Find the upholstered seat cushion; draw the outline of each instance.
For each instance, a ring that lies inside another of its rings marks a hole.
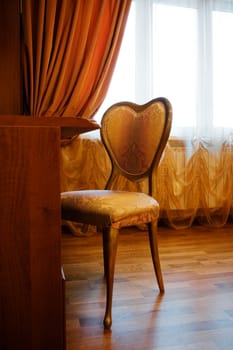
[[[62,215],[63,219],[69,220],[73,220],[88,224],[95,225],[102,227],[107,226],[111,224],[113,228],[118,228],[127,226],[131,226],[157,220],[159,215],[159,206],[157,201],[147,194],[136,192],[117,191],[105,190],[85,190],[81,191],[73,191],[61,193]]]

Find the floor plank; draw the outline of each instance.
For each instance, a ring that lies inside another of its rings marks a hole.
[[[77,238],[66,232],[62,234],[62,260],[66,281],[67,350],[81,349],[90,350],[106,349],[125,350],[233,350],[233,226],[228,224],[225,228],[215,229],[202,226],[195,226],[190,229],[177,231],[166,227],[159,227],[159,244],[161,263],[166,291],[164,295],[160,295],[154,275],[149,250],[147,233],[136,229],[123,229],[120,236],[115,275],[113,306],[113,323],[111,331],[105,331],[102,326],[105,304],[105,290],[103,275],[101,236],[98,234],[88,237]]]

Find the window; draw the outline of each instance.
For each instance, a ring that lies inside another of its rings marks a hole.
[[[224,126],[229,127],[233,126],[232,100],[233,88],[233,46],[231,43],[231,37],[233,33],[233,12],[214,11],[213,14],[213,68],[213,123],[215,127],[219,127]]]
[[[233,35],[233,0],[133,0],[119,57],[108,94],[100,112],[104,111],[111,104],[120,100],[131,100],[139,103],[143,103],[156,96],[167,96],[173,105],[173,124],[172,135],[184,134],[209,136],[213,133],[217,134],[220,129],[233,127],[233,105],[231,101],[233,92],[233,45],[231,39]]]

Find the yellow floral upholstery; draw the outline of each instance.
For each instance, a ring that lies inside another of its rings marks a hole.
[[[110,328],[112,323],[112,298],[115,263],[119,231],[121,227],[146,224],[148,229],[150,247],[154,269],[160,292],[164,292],[164,288],[157,245],[157,222],[159,215],[159,205],[152,195],[154,193],[152,175],[157,168],[170,133],[172,114],[172,109],[169,101],[165,98],[156,98],[143,105],[126,102],[121,102],[113,105],[104,114],[101,124],[101,138],[111,161],[112,169],[104,190],[88,190],[64,192],[61,195],[62,219],[85,224],[95,225],[102,229],[104,260],[104,269],[106,280],[106,306],[104,320],[104,328]],[[145,179],[148,179],[148,193],[131,192],[112,190],[113,182],[120,175],[135,183]]]
[[[133,226],[157,220],[159,215],[159,206],[156,200],[143,193],[122,191],[98,190],[90,190],[86,191],[66,192],[62,193],[62,198],[63,206],[62,204],[63,215],[68,216],[71,221],[75,220],[79,218],[81,222],[98,226],[99,227],[105,227],[109,225],[117,229],[128,226]]]
[[[123,106],[121,105],[114,105],[109,111],[104,124],[102,128],[102,132],[109,151],[114,160],[123,171],[125,176],[130,178],[133,175],[145,173],[150,167],[154,157],[154,150],[156,150],[160,141],[160,136],[164,127],[165,119],[164,104],[158,103],[155,105],[150,105],[142,111],[136,111],[132,109],[130,105]]]

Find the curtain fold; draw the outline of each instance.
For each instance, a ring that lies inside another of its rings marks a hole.
[[[114,68],[121,43],[126,22],[132,0],[40,0],[22,0],[23,61],[24,81],[24,98],[25,114],[47,117],[51,116],[92,118],[100,106],[106,94]]]
[[[154,197],[158,200],[160,207],[160,220],[167,224],[175,229],[190,228],[194,222],[211,227],[223,227],[229,219],[233,220],[233,146],[229,144],[222,145],[221,149],[216,148],[215,144],[204,145],[196,142],[194,150],[191,145],[176,141],[171,137],[166,147],[157,172],[154,175],[154,186],[155,190]],[[102,143],[98,130],[78,136],[71,144],[61,148],[61,191],[66,191],[92,189],[103,189],[111,172],[111,163]],[[147,192],[148,185],[145,181],[135,184],[119,176],[113,185],[115,189]],[[78,234],[82,233],[82,225],[68,223],[74,233]]]
[[[158,176],[155,180],[158,190],[158,194],[157,198],[160,204],[161,210],[161,217],[171,226],[175,228],[184,228],[191,227],[194,222],[214,227],[220,227],[225,225],[232,216],[233,200],[233,169],[232,164],[233,150],[232,145],[223,144],[219,150],[214,144],[207,146],[201,143],[196,145],[196,149],[192,150],[192,154],[188,156],[190,152],[187,145],[177,145],[171,140],[168,145],[165,155],[159,169]]]

